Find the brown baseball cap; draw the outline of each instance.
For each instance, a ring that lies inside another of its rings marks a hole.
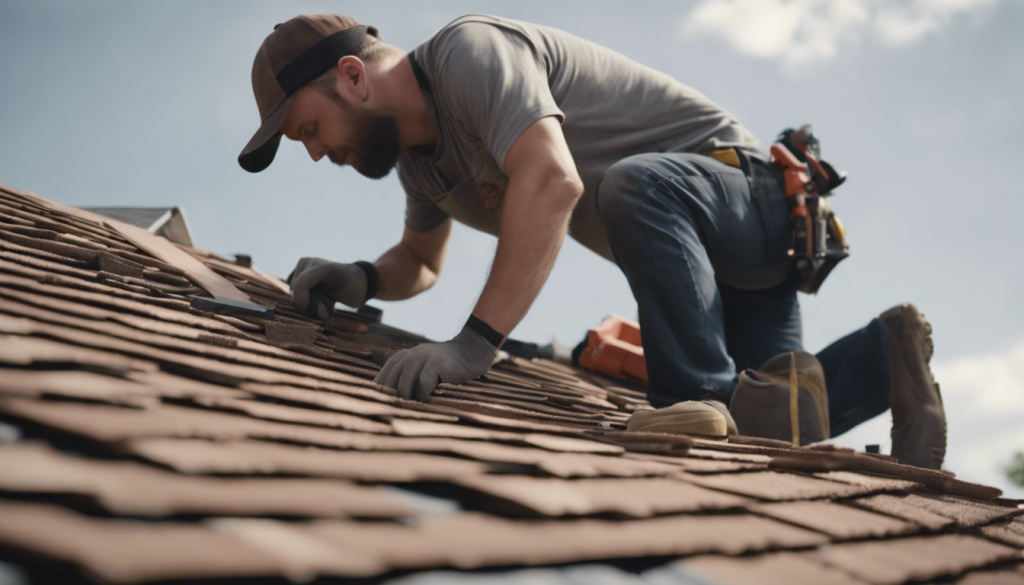
[[[237,160],[244,170],[255,173],[264,170],[273,160],[281,140],[280,127],[287,113],[294,92],[332,67],[344,56],[357,54],[362,48],[381,40],[376,28],[359,24],[350,17],[342,15],[301,15],[277,25],[265,39],[256,56],[252,71],[252,84],[262,123]]]

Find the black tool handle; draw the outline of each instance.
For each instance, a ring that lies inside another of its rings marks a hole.
[[[309,302],[306,308],[306,314],[315,319],[319,319],[319,306],[325,307],[328,318],[332,317],[334,313],[334,306],[335,302],[329,293],[329,290],[321,286],[316,286],[309,290]],[[286,282],[291,285],[296,272],[293,270],[286,279]]]
[[[321,286],[316,286],[309,290],[309,303],[306,309],[306,313],[313,318],[319,318],[319,307],[322,306],[326,309],[327,318],[333,317],[335,301],[330,295],[327,289]]]

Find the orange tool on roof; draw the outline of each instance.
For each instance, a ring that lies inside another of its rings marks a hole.
[[[639,324],[635,321],[614,315],[604,320],[603,324],[588,331],[587,346],[579,356],[579,365],[583,369],[615,377],[647,383],[647,369],[641,341]]]

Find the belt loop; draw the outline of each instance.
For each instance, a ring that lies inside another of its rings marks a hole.
[[[746,153],[739,149],[734,147],[732,150],[735,152],[740,164],[740,169],[748,178],[752,178],[751,158]]]

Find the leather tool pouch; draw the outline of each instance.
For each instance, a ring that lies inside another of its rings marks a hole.
[[[838,263],[849,256],[845,231],[838,217],[831,211],[829,199],[833,190],[845,181],[846,174],[837,170],[830,164],[820,158],[820,145],[811,132],[810,126],[804,126],[797,130],[786,129],[771,147],[772,163],[781,167],[785,180],[785,190],[794,231],[791,255],[799,281],[799,291],[813,295]]]

